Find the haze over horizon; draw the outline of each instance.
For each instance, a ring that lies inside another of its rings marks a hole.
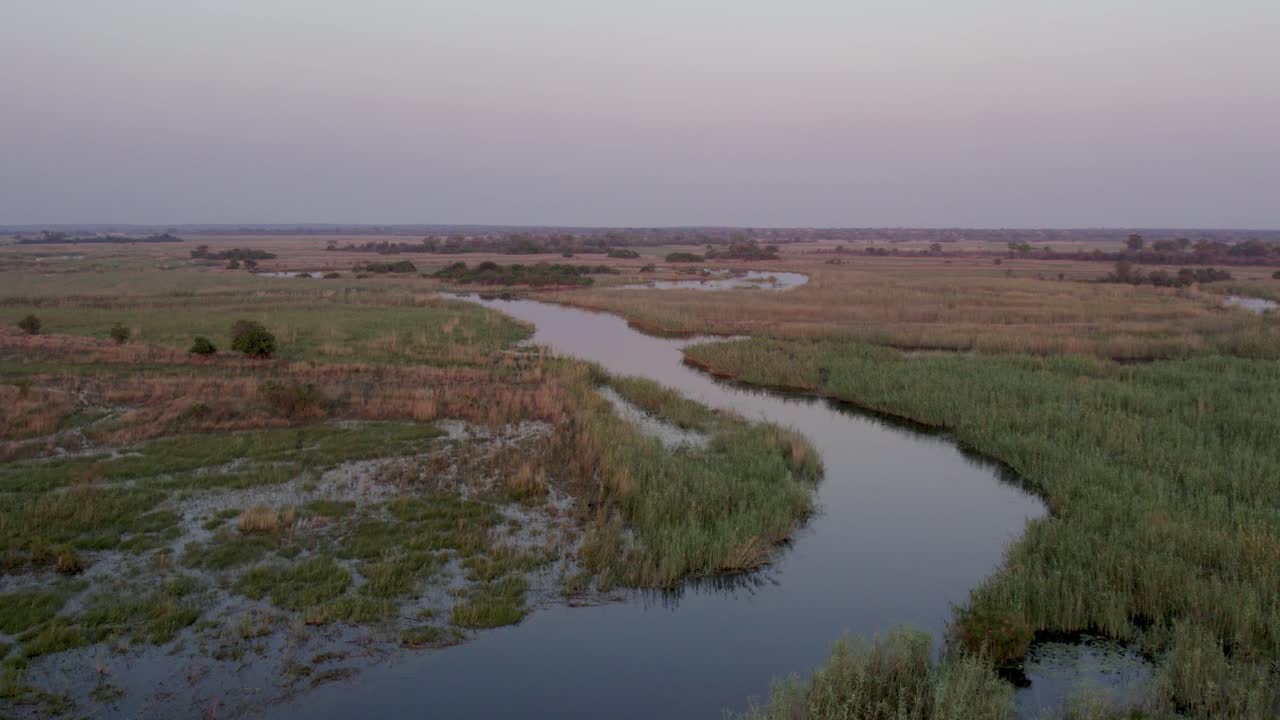
[[[621,5],[575,0],[450,3],[223,0],[217,4],[10,0],[0,12],[0,225],[52,223],[411,223],[612,226],[1105,227],[1280,228],[1280,4],[1258,0],[1081,2],[1051,6],[983,0],[943,8],[903,2],[657,2]]]

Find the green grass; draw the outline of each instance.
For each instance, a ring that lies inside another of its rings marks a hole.
[[[352,580],[352,574],[329,557],[316,557],[285,566],[262,566],[253,568],[241,575],[234,585],[236,591],[250,598],[259,599],[268,596],[274,605],[287,610],[300,611],[332,601],[345,593]]]
[[[461,641],[462,635],[456,628],[433,626],[418,626],[404,630],[401,634],[401,644],[407,647],[436,647],[454,644]]]
[[[325,467],[344,462],[422,452],[424,444],[442,433],[431,424],[387,423],[362,423],[354,428],[324,424],[217,434],[191,434],[156,439],[137,448],[132,453],[110,458],[104,455],[6,464],[0,467],[0,492],[39,492],[73,484],[84,478],[107,482],[176,475],[166,483],[170,488],[243,487],[281,481],[281,468],[272,469],[267,463],[294,463],[298,469]],[[238,459],[262,464],[249,472],[191,474],[198,470],[220,467]]]
[[[500,580],[482,583],[471,589],[461,601],[452,608],[450,617],[452,624],[458,627],[471,629],[490,628],[519,623],[530,611],[523,599],[528,585],[522,577],[511,576]]]
[[[201,613],[192,597],[200,588],[198,581],[185,575],[164,582],[159,589],[143,594],[120,588],[110,592],[103,591],[95,592],[81,602],[83,607],[71,615],[56,614],[64,605],[45,600],[36,605],[26,604],[27,612],[20,617],[4,614],[11,627],[26,626],[18,635],[21,657],[32,658],[87,646],[113,638],[123,638],[137,643],[164,644],[173,640],[179,632],[199,619]],[[60,595],[64,603],[67,597],[65,592]]]
[[[838,642],[829,657],[806,682],[795,678],[775,684],[767,703],[753,707],[741,720],[827,720],[836,718],[854,720],[1013,720],[1012,688],[1000,680],[985,662],[970,656],[944,656],[939,662],[932,661],[928,634],[897,630],[871,644]]]
[[[35,314],[43,321],[43,333],[108,338],[110,329],[117,322],[133,331],[132,342],[157,344],[187,350],[195,336],[207,336],[220,350],[229,351],[231,324],[241,319],[261,322],[278,340],[278,357],[291,360],[443,364],[481,360],[531,335],[529,326],[468,302],[406,292],[396,288],[335,288],[328,284],[274,280],[251,294],[242,289],[188,296],[169,288],[143,296],[122,293],[109,284],[88,284],[85,294],[60,297],[31,297],[20,287],[8,287],[0,296],[0,317]],[[140,273],[137,280],[144,283],[147,273]]]
[[[1009,550],[1003,568],[972,593],[969,603],[956,614],[955,637],[969,649],[988,643],[1004,662],[1019,660],[1033,631],[1095,632],[1132,643],[1157,658],[1160,677],[1158,707],[1177,709],[1193,717],[1273,718],[1280,708],[1280,514],[1280,411],[1280,362],[1216,357],[1128,366],[1081,357],[978,356],[937,353],[912,356],[844,341],[792,342],[755,340],[698,346],[687,351],[693,359],[747,382],[805,388],[951,431],[962,445],[1003,461],[1045,496],[1052,516],[1030,524],[1024,537]]]
[[[604,511],[597,514],[586,535],[581,559],[599,575],[598,587],[620,584],[648,587],[669,587],[686,577],[751,570],[770,560],[776,544],[790,536],[800,521],[812,512],[815,483],[822,470],[816,452],[798,435],[774,426],[718,415],[652,383],[633,379],[613,379],[596,372],[576,388],[579,472],[600,474]],[[594,382],[604,382],[666,421],[699,427],[711,434],[707,449],[679,448],[675,453],[617,416],[609,403],[594,391]],[[634,534],[634,542],[624,542],[626,532]]]

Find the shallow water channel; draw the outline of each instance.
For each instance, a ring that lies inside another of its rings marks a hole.
[[[750,698],[764,699],[774,679],[809,671],[826,657],[832,643],[843,635],[873,636],[900,624],[927,630],[939,641],[951,609],[999,565],[1004,547],[1020,535],[1028,519],[1044,515],[1043,503],[1008,480],[996,465],[961,452],[950,439],[894,424],[841,404],[722,383],[682,364],[681,348],[698,340],[653,338],[634,331],[620,317],[525,300],[474,300],[537,326],[533,342],[606,367],[610,372],[648,377],[705,404],[792,427],[803,433],[821,453],[826,473],[818,489],[820,510],[769,568],[726,581],[689,583],[678,593],[630,592],[617,602],[584,607],[555,604],[540,608],[519,625],[486,632],[455,648],[399,656],[364,670],[354,681],[323,686],[268,710],[273,717],[422,716],[436,718],[528,716],[566,718],[720,718],[725,710],[744,711]],[[1029,718],[1062,699],[1070,684],[1029,671],[1032,687],[1020,693],[1019,714]],[[1063,660],[1041,669],[1072,668],[1081,658],[1067,650]]]

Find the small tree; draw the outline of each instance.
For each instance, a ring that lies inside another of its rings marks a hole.
[[[1133,264],[1126,260],[1121,260],[1115,263],[1114,277],[1121,282],[1127,282],[1131,280],[1134,274]]]
[[[25,317],[18,322],[17,326],[28,335],[34,335],[39,334],[43,323],[34,315],[32,314]]]
[[[1145,244],[1144,238],[1139,234],[1130,234],[1126,241],[1126,245],[1130,251],[1136,252],[1142,250]]]
[[[110,337],[118,344],[125,344],[131,337],[131,332],[129,328],[125,327],[122,323],[116,322],[111,326],[109,333]]]
[[[190,353],[205,356],[211,355],[217,352],[216,348],[208,338],[201,336],[196,336],[189,351]]]
[[[251,357],[268,358],[276,351],[276,342],[274,336],[261,324],[253,321],[241,320],[233,325],[231,333],[232,341],[231,346],[234,351],[240,352]]]

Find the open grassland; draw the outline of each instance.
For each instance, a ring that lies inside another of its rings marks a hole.
[[[204,666],[191,688],[194,712],[262,699],[217,697],[229,673],[255,666],[287,693],[356,671],[381,649],[350,655],[349,647],[431,648],[462,642],[472,631],[519,622],[541,601],[622,586],[671,587],[684,577],[744,571],[765,563],[810,511],[820,463],[807,442],[785,430],[712,412],[642,380],[619,378],[518,345],[531,329],[479,306],[435,296],[418,283],[302,281],[205,272],[182,264],[166,272],[136,257],[82,273],[69,266],[53,279],[12,268],[0,297],[0,310],[16,317],[37,313],[44,325],[34,336],[7,324],[0,334],[0,706],[21,716],[86,712],[125,697],[123,669],[158,644],[171,656],[161,674]],[[671,449],[621,418],[597,390],[605,385],[663,422],[694,425],[709,441],[703,447]],[[256,319],[277,335],[278,351],[269,359],[229,353],[229,328],[238,319]],[[196,335],[208,336],[221,350],[205,357],[187,351]],[[131,330],[123,343],[108,338],[116,322]]]
[[[997,267],[988,260],[948,260],[929,258],[856,258],[837,266],[792,255],[766,268],[808,273],[811,282],[780,294],[749,290],[710,293],[693,290],[675,290],[638,295],[633,291],[598,288],[542,294],[538,297],[576,306],[620,313],[642,329],[665,333],[742,335],[748,334],[790,339],[840,337],[906,349],[939,349],[988,353],[1081,354],[1125,360],[1145,360],[1217,353],[1259,357],[1280,357],[1280,327],[1273,321],[1220,307],[1221,297],[1198,289],[1172,289],[1093,283],[1110,268],[1095,263],[1007,260]],[[1267,277],[1252,281],[1280,291],[1280,282]]]
[[[955,645],[989,654],[996,662],[1018,662],[1034,636],[1095,632],[1129,642],[1156,660],[1160,674],[1148,711],[1156,717],[1177,712],[1200,718],[1271,718],[1280,713],[1280,520],[1275,513],[1280,501],[1280,365],[1275,361],[1215,356],[1128,366],[1082,356],[987,356],[946,353],[908,354],[845,340],[786,341],[757,339],[697,346],[687,350],[690,361],[713,372],[751,382],[818,393],[950,431],[961,444],[1006,463],[1046,498],[1052,515],[1030,525],[1025,536],[1009,550],[1002,570],[976,590],[954,620]]]

